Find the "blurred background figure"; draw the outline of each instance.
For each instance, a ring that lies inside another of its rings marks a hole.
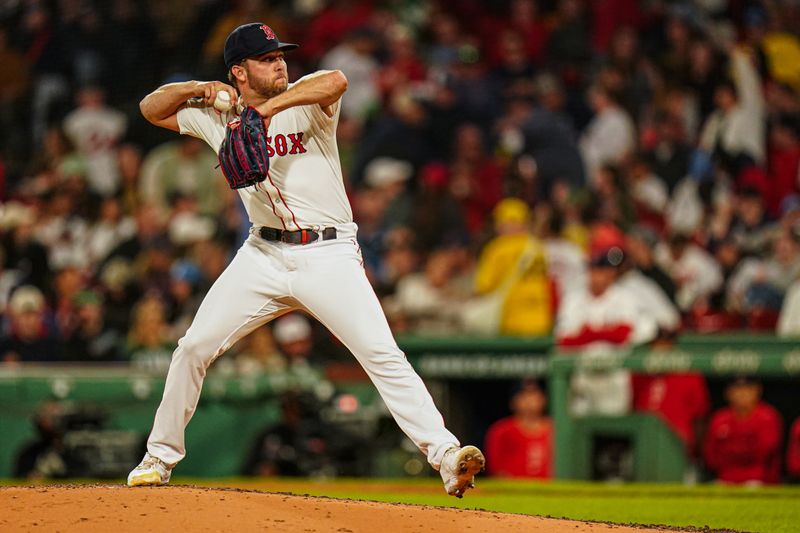
[[[281,396],[281,413],[279,421],[266,429],[256,437],[254,446],[244,465],[243,474],[252,476],[331,477],[360,475],[363,471],[364,461],[369,459],[369,454],[362,453],[361,443],[357,438],[338,427],[324,421],[321,415],[325,405],[312,394],[289,390]]]
[[[497,421],[489,427],[486,436],[486,448],[488,471],[492,476],[505,477],[550,479],[553,473],[553,427],[550,419],[546,414],[546,397],[544,392],[535,380],[525,379],[517,388],[510,401],[511,416]]]
[[[38,408],[34,416],[34,423],[37,433],[36,440],[25,445],[17,457],[14,472],[14,477],[22,479],[51,479],[66,478],[69,474],[65,454],[63,438],[66,431],[63,406],[59,402],[51,401],[43,404]]]
[[[653,316],[643,312],[637,303],[637,295],[616,283],[624,260],[624,253],[618,245],[595,252],[590,261],[588,284],[585,290],[568,293],[559,309],[555,331],[556,341],[560,350],[578,355],[600,354],[622,350],[654,340],[657,332],[657,324]],[[622,369],[609,371],[576,371],[572,373],[571,394],[571,410],[574,415],[583,416],[591,414],[614,415],[626,414],[631,406],[630,373]]]
[[[308,320],[302,315],[295,312],[286,315],[276,320],[272,329],[274,338],[281,353],[285,356],[290,368],[301,369],[311,367],[319,362],[315,359],[313,332]]]
[[[0,359],[4,362],[20,362],[57,361],[61,360],[61,348],[52,321],[48,320],[45,300],[43,294],[35,287],[28,285],[16,289],[10,298],[7,309],[8,315],[8,321],[5,325],[5,330],[0,337]]]
[[[726,483],[753,484],[772,484],[780,482],[782,454],[783,424],[781,415],[771,406],[761,400],[762,387],[759,381],[751,377],[743,376],[736,379],[729,384],[726,390],[727,407],[718,410],[712,415],[705,440],[704,455],[707,467],[712,471],[718,481]]]
[[[552,329],[555,300],[554,287],[548,275],[545,252],[541,242],[530,233],[530,209],[521,199],[507,198],[500,202],[493,211],[493,217],[496,236],[485,246],[477,262],[475,276],[475,292],[480,295],[495,293],[502,302],[499,333],[506,335],[545,335]],[[493,318],[485,317],[487,321]]]
[[[87,163],[87,178],[90,188],[100,196],[107,196],[116,192],[120,186],[120,177],[116,151],[118,142],[123,138],[127,125],[127,120],[124,114],[106,105],[104,89],[97,86],[86,86],[79,91],[77,97],[78,107],[64,118],[64,130],[79,152],[85,156]]]

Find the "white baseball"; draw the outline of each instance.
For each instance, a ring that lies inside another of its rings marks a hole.
[[[231,98],[228,92],[224,91],[219,91],[217,94],[213,104],[214,108],[221,112],[226,112],[230,110],[232,106]]]

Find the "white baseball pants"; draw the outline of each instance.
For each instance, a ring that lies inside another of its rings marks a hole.
[[[356,238],[356,224],[337,225],[337,239],[300,245],[266,241],[252,233],[229,265],[209,290],[187,332],[180,340],[171,361],[162,398],[147,445],[150,454],[169,464],[178,463],[185,455],[184,433],[197,405],[208,366],[236,342],[258,327],[291,310],[303,309],[315,317],[343,342],[366,371],[399,426],[427,457],[429,463],[438,470],[445,450],[460,443],[445,427],[443,420],[424,384],[395,342],[378,300],[365,274]]]

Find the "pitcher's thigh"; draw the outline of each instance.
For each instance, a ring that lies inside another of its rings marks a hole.
[[[293,285],[293,293],[301,305],[317,318],[359,358],[368,357],[372,359],[399,356],[405,361],[394,339],[378,299],[358,261],[350,258],[343,258],[342,260],[328,263],[325,270],[304,273],[301,281]]]
[[[259,264],[262,259],[258,254],[246,249],[247,245],[237,253],[232,261],[208,291],[184,337],[179,342],[179,346],[202,357],[214,358],[222,353],[237,341],[262,324],[291,309],[291,305],[285,295],[281,293],[280,280],[286,277],[285,273],[270,270],[263,264]]]

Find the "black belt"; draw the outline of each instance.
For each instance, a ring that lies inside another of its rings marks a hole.
[[[279,241],[292,244],[307,244],[315,241],[319,239],[321,234],[322,240],[330,240],[337,238],[337,231],[335,227],[331,227],[325,228],[320,232],[313,230],[308,230],[304,229],[295,231],[282,230],[268,227],[259,227],[259,235],[264,239],[270,241]]]

